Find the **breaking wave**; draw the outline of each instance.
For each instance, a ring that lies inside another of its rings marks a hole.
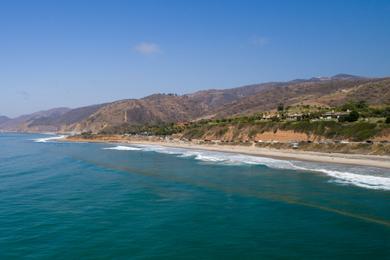
[[[224,165],[264,165],[271,168],[282,169],[301,170],[305,171],[318,172],[322,173],[332,178],[332,182],[349,185],[353,185],[364,188],[383,190],[390,190],[390,173],[386,170],[370,167],[346,166],[342,165],[319,163],[312,163],[290,160],[283,160],[264,157],[241,154],[222,152],[190,149],[166,147],[154,145],[138,145],[136,146],[120,146],[104,148],[103,149],[130,151],[145,151],[176,155],[179,157],[190,158],[208,163],[214,163]]]
[[[58,139],[63,139],[67,136],[63,135],[59,135],[61,136],[57,136],[47,137],[34,139],[33,141],[39,143],[45,143],[51,141],[60,140]]]
[[[335,178],[334,182],[342,184],[353,185],[365,188],[383,190],[390,190],[390,178],[388,177],[377,176],[369,175],[357,174],[349,172],[343,172],[331,170],[323,169],[317,169],[316,171],[322,172],[331,177]]]
[[[126,146],[115,146],[117,147],[112,147],[102,148],[105,150],[112,150],[127,151],[132,151],[141,150],[141,148]]]

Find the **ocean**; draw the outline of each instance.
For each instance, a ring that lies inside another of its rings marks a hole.
[[[390,259],[390,171],[386,169],[280,160],[237,154],[142,145],[129,145],[62,142],[47,135],[32,134],[0,133],[0,259],[30,258],[35,259],[276,259]]]

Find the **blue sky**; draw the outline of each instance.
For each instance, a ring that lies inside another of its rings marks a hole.
[[[81,1],[33,1],[5,0],[0,2],[0,115],[14,116],[39,110],[62,106],[74,107],[128,98],[137,98],[158,92],[173,92],[181,94],[209,88],[226,88],[269,81],[278,81],[346,73],[368,76],[390,76],[390,1],[287,1],[239,1],[162,1]]]

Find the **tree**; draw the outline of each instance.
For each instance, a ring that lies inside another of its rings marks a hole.
[[[279,106],[277,108],[278,112],[283,112],[284,110],[284,105],[285,104],[281,103],[277,105]]]
[[[388,124],[390,124],[390,117],[389,115],[386,119],[385,123]]]
[[[353,110],[356,109],[356,104],[354,102],[350,101],[349,102],[344,104],[341,108],[341,110],[345,111],[349,110]]]
[[[360,116],[358,112],[355,110],[354,110],[350,112],[347,119],[348,122],[354,122],[358,120]]]
[[[352,110],[354,111],[351,111],[348,115],[340,117],[339,120],[339,122],[353,122],[357,121],[360,116],[358,112],[356,110]]]

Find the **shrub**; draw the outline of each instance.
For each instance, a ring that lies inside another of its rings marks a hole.
[[[86,131],[88,132],[82,132],[81,135],[82,138],[88,139],[93,137],[93,135],[91,131]]]
[[[360,116],[358,112],[355,110],[352,111],[348,114],[350,115],[344,116],[339,118],[339,122],[354,122],[358,120]]]
[[[359,114],[357,111],[353,110],[354,111],[351,111],[347,119],[348,122],[354,122],[358,120],[360,115]]]
[[[282,103],[278,104],[277,109],[277,111],[281,112],[284,111],[284,105],[285,104]]]

